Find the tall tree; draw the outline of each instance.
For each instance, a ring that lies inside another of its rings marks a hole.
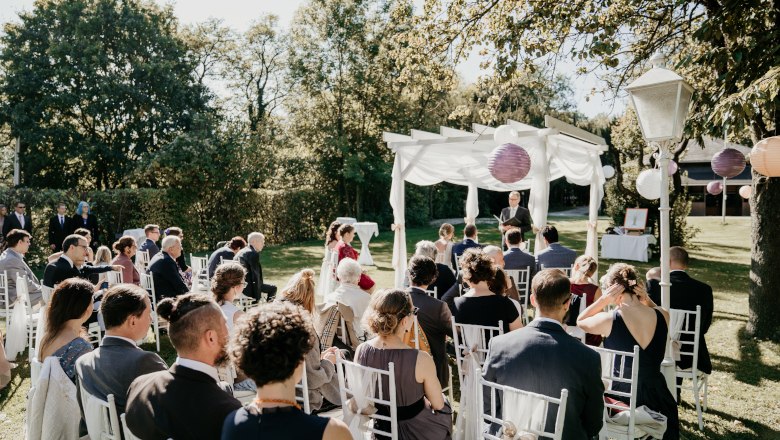
[[[748,138],[755,141],[777,132],[780,82],[780,25],[780,0],[707,0],[685,1],[653,0],[577,0],[566,2],[543,0],[528,2],[523,0],[459,1],[426,0],[424,28],[433,51],[451,50],[457,58],[465,56],[478,44],[483,44],[489,61],[498,73],[508,76],[518,71],[535,71],[541,60],[552,64],[564,55],[584,62],[582,70],[600,71],[611,89],[616,93],[643,70],[646,60],[659,49],[669,55],[673,68],[694,86],[696,93],[686,128],[687,138],[700,138],[706,134],[720,137],[726,129],[737,140]],[[759,337],[780,339],[780,295],[775,294],[780,287],[780,223],[776,221],[780,197],[780,179],[764,179],[754,175],[753,226],[749,332]],[[675,151],[684,150],[688,144],[682,143]]]
[[[204,88],[194,80],[193,63],[186,55],[187,48],[177,34],[177,23],[171,7],[160,8],[151,2],[136,0],[52,0],[36,2],[31,12],[20,14],[20,23],[7,23],[1,43],[0,63],[4,72],[0,86],[0,123],[9,124],[13,136],[21,139],[22,183],[27,186],[60,188],[69,187],[105,188],[125,185],[135,160],[155,150],[189,127],[193,116],[206,109]]]

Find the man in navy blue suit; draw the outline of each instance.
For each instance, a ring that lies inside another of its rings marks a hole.
[[[464,228],[464,239],[462,242],[454,244],[452,248],[452,267],[455,268],[459,263],[458,259],[467,249],[477,247],[481,248],[482,246],[477,242],[478,238],[478,233],[476,225],[472,224],[467,224]]]

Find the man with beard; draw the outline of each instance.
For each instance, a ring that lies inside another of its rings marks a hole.
[[[188,294],[174,298],[167,298],[157,304],[157,312],[170,323],[169,336],[178,356],[171,369],[140,376],[129,387],[126,411],[126,422],[131,432],[137,437],[145,439],[214,439],[220,437],[222,425],[226,416],[241,406],[240,402],[219,386],[217,367],[227,359],[226,346],[229,334],[224,316],[216,302],[207,295],[199,294]]]

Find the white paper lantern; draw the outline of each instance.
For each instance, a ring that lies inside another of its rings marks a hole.
[[[603,172],[605,179],[609,179],[613,177],[614,177],[616,171],[615,170],[611,165],[606,165],[602,167],[603,171]]]
[[[745,185],[739,188],[739,194],[742,198],[746,199],[750,199],[750,198],[752,194],[752,187],[749,185]]]
[[[645,198],[651,200],[659,199],[661,190],[661,177],[659,169],[649,169],[641,172],[638,176],[636,182],[636,188],[640,195]]]

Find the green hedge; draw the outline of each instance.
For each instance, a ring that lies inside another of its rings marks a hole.
[[[288,191],[254,190],[228,194],[201,194],[197,190],[173,189],[123,189],[89,192],[28,188],[0,189],[0,203],[5,203],[11,213],[14,202],[18,200],[25,202],[33,223],[34,245],[28,260],[33,264],[40,263],[48,252],[48,219],[55,214],[58,202],[65,202],[72,216],[79,200],[88,200],[93,207],[91,212],[97,217],[101,233],[98,241],[109,246],[125,229],[140,228],[149,223],[159,224],[163,228],[178,226],[184,230],[185,236],[184,248],[187,253],[214,249],[216,243],[236,235],[244,236],[253,231],[264,232],[268,244],[278,244],[321,237],[329,222],[336,216],[334,211],[335,201],[323,199],[323,193],[307,189]]]

